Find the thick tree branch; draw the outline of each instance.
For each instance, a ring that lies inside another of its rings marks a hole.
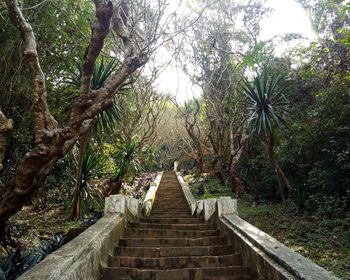
[[[88,130],[95,116],[110,106],[117,91],[125,82],[130,75],[147,62],[147,56],[143,54],[135,55],[128,55],[119,69],[114,73],[101,89],[90,92],[90,72],[103,45],[103,40],[107,35],[111,17],[111,10],[116,11],[111,5],[111,1],[106,2],[101,0],[95,0],[97,23],[93,28],[92,36],[83,67],[87,67],[83,71],[85,79],[81,82],[84,86],[79,98],[73,105],[68,119],[65,125],[59,127],[49,111],[47,103],[47,96],[45,84],[45,77],[41,69],[36,47],[35,37],[31,26],[23,17],[16,0],[5,0],[13,23],[20,30],[24,47],[24,52],[33,75],[34,90],[35,98],[34,103],[35,125],[35,147],[25,155],[14,176],[9,182],[1,195],[0,206],[0,230],[4,228],[6,221],[21,208],[26,198],[42,185],[47,175],[51,172],[54,165],[57,161],[70,151],[81,135]],[[122,17],[123,25],[128,20]],[[91,94],[83,94],[87,92]]]
[[[122,39],[124,46],[125,58],[132,56],[133,56],[134,52],[134,49],[131,40],[131,35],[127,27],[129,15],[129,8],[126,0],[124,0],[118,1],[114,0],[114,10],[112,19],[113,25],[113,29],[118,36]]]
[[[80,90],[80,94],[84,95],[90,93],[90,88],[91,78],[95,62],[103,47],[105,37],[109,34],[110,22],[112,17],[113,11],[113,6],[111,1],[107,1],[105,4],[104,1],[95,1],[96,11],[96,22],[92,24],[92,33],[89,45],[87,49],[85,57],[82,68],[82,73]]]
[[[24,51],[23,51],[29,67],[31,71],[33,83],[34,101],[35,129],[35,142],[39,144],[43,142],[47,136],[52,137],[52,131],[57,128],[57,123],[50,112],[47,103],[47,94],[45,82],[45,76],[41,68],[41,67],[37,51],[36,39],[31,25],[25,19],[21,11],[17,0],[4,0],[8,8],[11,20],[15,27],[20,31],[24,47]]]

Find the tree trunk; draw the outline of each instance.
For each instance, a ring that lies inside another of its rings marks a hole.
[[[76,184],[74,193],[73,206],[72,219],[80,218],[80,198],[82,179],[82,168],[85,154],[87,145],[88,132],[81,137],[79,141],[80,145],[79,150],[79,154],[77,167]]]
[[[11,119],[7,119],[5,115],[2,112],[0,107],[0,170],[4,169],[2,163],[4,158],[5,152],[6,142],[6,138],[5,134],[11,130],[13,125],[13,123]]]
[[[292,188],[290,183],[288,179],[282,169],[278,163],[274,150],[274,144],[273,137],[274,136],[270,135],[269,136],[265,136],[264,143],[270,162],[278,180],[279,188],[281,193],[281,197],[284,202],[288,196],[291,191],[292,193]]]
[[[0,231],[4,231],[7,220],[22,208],[25,200],[37,189],[41,187],[56,162],[70,151],[78,139],[87,132],[94,117],[110,107],[116,94],[128,77],[147,62],[149,53],[145,52],[136,53],[134,46],[131,40],[133,36],[132,30],[129,30],[128,13],[118,5],[114,6],[112,1],[94,1],[96,8],[95,14],[96,20],[92,26],[91,37],[83,63],[80,96],[72,105],[67,121],[60,126],[49,111],[45,81],[45,76],[42,70],[36,44],[36,39],[32,27],[22,14],[18,1],[14,0],[5,0],[12,23],[20,32],[26,61],[32,74],[33,90],[33,110],[35,122],[34,131],[35,140],[34,147],[26,153],[15,173],[2,192],[0,202]],[[113,16],[112,27],[116,34],[124,42],[124,59],[119,69],[115,71],[100,89],[92,91],[89,89],[93,66],[104,45],[104,41],[110,30],[112,16]]]
[[[111,180],[109,184],[109,189],[107,191],[105,196],[109,196],[111,195],[118,194],[120,192],[122,185],[122,179],[120,178],[115,178]]]
[[[197,146],[196,153],[196,164],[198,168],[200,173],[203,173],[204,171],[204,164],[202,147],[200,145],[198,148]]]

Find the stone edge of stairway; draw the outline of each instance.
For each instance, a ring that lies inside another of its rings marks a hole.
[[[193,215],[204,218],[207,221],[214,221],[219,227],[222,232],[227,236],[234,248],[241,252],[244,264],[248,265],[260,279],[278,280],[285,279],[320,280],[341,280],[332,273],[319,266],[310,260],[291,250],[269,235],[239,217],[237,209],[237,200],[229,197],[221,197],[217,199],[200,200],[196,200],[191,192],[189,187],[182,177],[180,172],[176,172],[176,176],[180,184],[188,204],[191,209]]]
[[[88,228],[71,241],[64,245],[56,251],[50,254],[42,261],[19,277],[18,280],[75,280],[79,279],[90,280],[99,280],[101,267],[105,266],[108,261],[109,256],[114,249],[116,243],[118,243],[125,229],[125,225],[129,222],[137,222],[142,215],[142,208],[146,203],[142,201],[122,195],[113,195],[105,198],[105,215],[93,225]],[[148,197],[154,197],[156,190],[154,186],[158,187],[160,181],[164,172],[159,172],[151,185],[149,192],[153,192],[153,194],[149,194]],[[150,207],[154,204],[152,200]]]

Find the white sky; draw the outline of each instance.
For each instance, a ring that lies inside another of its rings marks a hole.
[[[282,35],[288,33],[299,33],[305,37],[311,39],[311,40],[317,38],[311,27],[311,24],[305,11],[293,0],[266,0],[266,5],[274,9],[271,15],[262,22],[261,40],[267,40],[277,35]],[[179,102],[183,102],[188,99],[200,95],[200,89],[192,85],[188,77],[184,74],[180,68],[176,67],[174,60],[160,75],[158,79],[158,88],[161,92],[168,93],[176,97]],[[276,52],[279,53],[283,51],[286,47],[281,46]],[[168,60],[170,59],[170,54],[168,58],[164,57],[163,59]]]

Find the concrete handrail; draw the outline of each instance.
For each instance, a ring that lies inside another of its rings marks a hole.
[[[178,181],[182,188],[182,190],[186,199],[186,200],[189,205],[191,210],[191,214],[193,215],[196,209],[196,205],[197,201],[190,190],[187,184],[182,177],[180,172],[176,172],[176,176]]]
[[[203,216],[207,222],[216,211],[216,207],[218,206],[218,214],[220,217],[224,214],[233,214],[231,213],[237,214],[237,200],[230,197],[221,197],[213,199],[197,200],[193,195],[188,185],[184,180],[180,172],[176,172],[177,179],[181,187],[187,202],[191,210],[192,215]]]
[[[159,172],[155,179],[151,184],[149,189],[142,204],[142,211],[144,215],[145,216],[149,216],[151,212],[156,196],[156,193],[158,189],[163,173],[164,172]]]
[[[90,280],[100,280],[100,268],[107,264],[109,255],[111,254],[123,233],[127,222],[137,222],[142,214],[142,206],[152,201],[150,207],[153,205],[155,194],[154,188],[158,188],[162,174],[163,173],[159,173],[150,188],[153,193],[153,199],[148,198],[143,201],[122,195],[113,195],[105,198],[105,215],[99,220],[75,238],[54,252],[49,255],[42,261],[17,279],[24,280],[75,280],[79,279]]]
[[[308,259],[297,253],[291,250],[274,238],[250,224],[236,215],[223,215],[222,220],[227,226],[236,230],[251,242],[255,246],[275,261],[292,275],[297,279],[310,280],[341,280],[329,272]]]
[[[297,253],[291,250],[275,239],[264,232],[240,218],[237,211],[237,200],[229,197],[221,197],[216,199],[196,200],[192,194],[187,184],[184,180],[179,172],[176,172],[177,178],[182,188],[183,192],[190,207],[193,215],[204,217],[205,221],[214,220],[229,239],[234,248],[240,251],[245,264],[250,266],[258,279],[280,280],[285,279],[318,280],[341,280],[331,273]]]

